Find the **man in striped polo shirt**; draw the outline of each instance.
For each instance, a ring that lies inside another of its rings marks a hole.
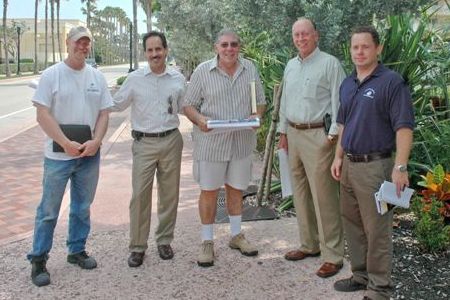
[[[258,250],[246,240],[241,231],[242,191],[247,188],[251,178],[251,157],[256,145],[256,135],[254,129],[245,129],[216,132],[207,128],[207,119],[225,120],[255,117],[261,117],[265,109],[265,100],[263,88],[256,67],[248,60],[239,57],[240,45],[240,39],[235,32],[226,29],[219,32],[215,45],[216,57],[199,65],[193,73],[185,98],[185,114],[194,124],[193,136],[194,144],[194,160],[193,173],[202,190],[199,199],[199,210],[202,226],[202,245],[197,265],[204,267],[212,266],[214,262],[213,224],[215,219],[218,193],[221,186],[225,185],[227,207],[230,221],[231,237],[229,246],[234,249],[238,249],[243,255],[254,256],[258,254]],[[251,114],[251,82],[255,82],[257,110],[256,114]]]

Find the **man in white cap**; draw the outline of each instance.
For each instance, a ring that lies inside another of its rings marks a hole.
[[[94,198],[99,175],[100,146],[108,125],[108,112],[113,103],[105,78],[99,71],[85,64],[85,58],[90,53],[92,36],[88,28],[80,26],[71,29],[66,40],[68,56],[65,60],[48,68],[43,72],[32,101],[37,111],[37,121],[46,135],[42,198],[36,213],[33,246],[27,257],[32,264],[31,281],[38,286],[49,285],[50,275],[45,266],[52,246],[53,236],[66,186],[70,178],[70,203],[69,226],[67,242],[68,252],[67,261],[84,269],[94,269],[97,265],[96,261],[85,252],[85,245],[90,229],[90,206]]]

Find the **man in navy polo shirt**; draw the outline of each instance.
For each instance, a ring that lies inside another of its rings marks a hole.
[[[352,32],[350,52],[356,70],[342,82],[340,90],[340,107],[337,118],[339,125],[339,140],[331,170],[333,178],[340,181],[341,210],[346,238],[349,245],[352,277],[335,282],[334,288],[339,291],[348,292],[367,289],[365,299],[389,299],[393,288],[391,277],[392,261],[392,226],[393,214],[392,210],[382,215],[377,212],[374,195],[384,180],[392,181],[397,187],[397,195],[408,183],[407,164],[413,139],[414,117],[411,97],[408,86],[399,74],[383,66],[377,59],[383,49],[379,42],[379,35],[373,27],[366,26],[357,28]],[[395,149],[395,158],[391,156]]]

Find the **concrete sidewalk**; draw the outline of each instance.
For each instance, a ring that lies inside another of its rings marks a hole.
[[[154,232],[157,222],[157,216],[153,211],[149,246],[144,263],[140,268],[129,268],[127,264],[128,250],[128,209],[131,193],[131,138],[128,121],[124,122],[105,144],[102,151],[101,175],[96,197],[91,211],[92,227],[86,250],[98,260],[98,269],[87,271],[67,263],[65,243],[68,214],[68,198],[64,198],[63,209],[57,227],[53,246],[47,266],[51,275],[51,285],[39,289],[30,282],[30,264],[24,257],[31,247],[32,237],[28,236],[23,239],[0,246],[0,272],[4,278],[0,282],[0,299],[118,299],[328,299],[362,299],[363,292],[348,294],[335,292],[332,286],[335,280],[350,276],[349,265],[347,261],[339,274],[329,279],[320,278],[314,274],[322,263],[319,258],[309,258],[300,262],[290,262],[283,259],[285,252],[298,246],[298,232],[295,218],[283,218],[272,221],[243,222],[243,229],[249,239],[259,247],[260,254],[256,257],[246,257],[228,247],[229,233],[229,224],[215,225],[215,248],[217,259],[214,266],[210,268],[197,267],[196,260],[200,245],[200,223],[197,206],[199,189],[192,177],[192,155],[191,124],[182,116],[180,129],[184,139],[184,146],[181,173],[181,188],[175,239],[172,244],[175,254],[174,260],[164,261],[159,258],[154,240]],[[256,168],[255,174],[260,174]]]

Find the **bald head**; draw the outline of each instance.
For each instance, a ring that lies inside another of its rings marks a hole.
[[[294,44],[298,50],[300,58],[305,58],[309,56],[316,48],[318,44],[319,36],[315,26],[314,22],[309,19],[305,18],[300,18],[293,24],[292,29],[292,35]]]

